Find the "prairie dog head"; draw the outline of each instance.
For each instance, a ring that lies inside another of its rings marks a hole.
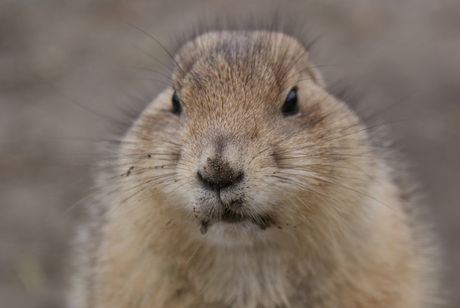
[[[245,237],[253,240],[265,232],[287,228],[321,223],[325,219],[353,219],[353,214],[361,210],[357,195],[344,188],[361,189],[368,184],[362,170],[358,171],[352,167],[356,162],[365,170],[367,162],[360,156],[366,149],[366,137],[356,117],[345,105],[327,93],[309,59],[307,50],[295,39],[282,33],[261,31],[223,31],[204,34],[185,44],[176,55],[172,86],[164,91],[147,107],[123,140],[121,150],[123,161],[120,172],[126,174],[124,187],[142,201],[145,207],[131,209],[144,217],[164,215],[164,222],[174,218],[193,235],[217,239]],[[341,184],[346,178],[346,185]]]

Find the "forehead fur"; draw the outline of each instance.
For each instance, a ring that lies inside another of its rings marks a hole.
[[[241,87],[260,86],[261,82],[272,89],[277,89],[281,91],[292,82],[292,69],[296,67],[303,71],[308,65],[308,52],[296,39],[279,32],[261,31],[220,31],[218,32],[210,32],[197,37],[184,45],[175,57],[176,66],[173,76],[174,86],[177,91],[190,84],[203,88],[216,83],[233,84]]]

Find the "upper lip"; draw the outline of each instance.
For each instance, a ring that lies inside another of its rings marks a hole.
[[[204,202],[203,215],[203,219],[210,222],[215,221],[219,221],[227,223],[237,223],[246,221],[251,222],[257,225],[261,228],[264,229],[275,223],[274,218],[271,214],[259,214],[251,213],[249,205],[245,203],[244,196],[239,196],[235,195],[231,196],[226,196],[229,198],[222,198],[220,191],[215,191],[211,194],[208,192],[200,202]]]

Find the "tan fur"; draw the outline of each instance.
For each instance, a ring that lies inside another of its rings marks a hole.
[[[367,307],[432,307],[435,282],[429,271],[432,267],[426,250],[417,239],[419,235],[406,209],[412,206],[402,199],[391,170],[370,143],[367,129],[345,104],[327,93],[308,59],[308,52],[294,39],[281,33],[261,32],[216,32],[205,34],[186,44],[175,57],[176,65],[172,87],[165,90],[147,107],[115,150],[112,164],[100,175],[101,196],[90,206],[104,210],[92,218],[93,226],[82,231],[83,242],[91,242],[73,296],[73,307],[266,307]],[[196,175],[200,167],[207,166],[210,157],[219,157],[232,170],[244,170],[244,181],[221,198],[242,199],[241,215],[254,218],[234,223],[220,221],[215,197],[200,185]],[[298,88],[299,114],[283,116],[280,109],[293,86]],[[171,113],[171,99],[175,89],[182,103],[182,114]]]

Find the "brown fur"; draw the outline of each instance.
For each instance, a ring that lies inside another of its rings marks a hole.
[[[433,307],[435,282],[429,271],[433,268],[427,250],[416,238],[421,236],[405,209],[411,205],[404,201],[387,164],[372,147],[366,128],[346,105],[329,94],[309,61],[306,49],[290,36],[274,32],[224,32],[207,33],[185,44],[176,56],[172,87],[165,90],[148,106],[123,139],[107,172],[102,172],[99,181],[101,196],[92,206],[103,211],[92,218],[93,227],[82,229],[82,241],[90,244],[72,300],[72,307],[319,307],[395,307]],[[241,182],[219,196],[228,207],[237,202],[233,216],[245,218],[237,222],[224,221],[225,211],[214,194],[200,184],[196,174],[210,168],[223,177],[237,177],[237,169],[245,172]],[[298,114],[285,117],[280,110],[288,94],[296,85],[300,110]],[[171,98],[175,90],[181,102],[182,114],[171,113]]]

